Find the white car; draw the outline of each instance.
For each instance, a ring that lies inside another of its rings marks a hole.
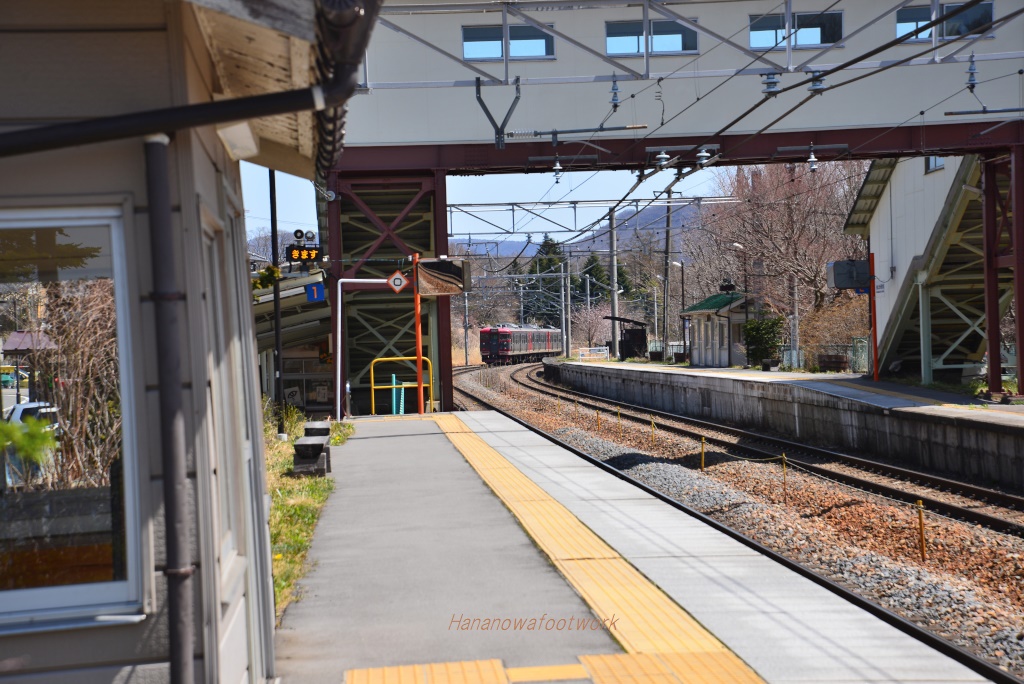
[[[37,479],[42,476],[44,467],[36,464],[26,464],[14,451],[12,446],[0,452],[0,458],[3,462],[4,478],[1,489],[5,489],[15,486],[26,484],[26,481]],[[23,423],[25,418],[30,417],[47,423],[47,430],[58,431],[58,409],[47,402],[26,402],[5,408],[2,417],[5,422],[18,423]]]

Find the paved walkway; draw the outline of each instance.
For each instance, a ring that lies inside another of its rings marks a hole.
[[[304,599],[288,608],[277,638],[278,675],[288,683],[417,684],[563,682],[689,684],[850,684],[854,683],[959,684],[986,680],[805,579],[494,412],[477,412],[397,419],[356,420],[356,436],[331,454],[338,487],[325,509],[310,553],[314,568],[302,584]],[[531,620],[554,624],[546,629],[485,628],[482,621]],[[569,629],[557,622],[596,621],[609,629]]]

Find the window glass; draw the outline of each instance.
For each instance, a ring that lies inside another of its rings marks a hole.
[[[674,21],[665,20],[663,21],[652,21],[649,33],[649,54],[697,52],[697,35],[695,31]],[[627,22],[606,22],[606,52],[610,55],[643,55],[643,21],[629,21]]]
[[[770,49],[783,45],[785,41],[785,24],[783,15],[768,15],[766,16],[750,18],[750,44],[751,48]]]
[[[503,60],[503,26],[468,26],[462,28],[463,37],[464,59],[471,60]],[[509,27],[509,59],[521,59],[554,57],[554,40],[552,36],[532,26],[516,25]]]
[[[120,225],[99,210],[87,210],[81,215],[59,209],[44,217],[34,211],[0,211],[0,336],[4,337],[5,362],[16,365],[22,381],[0,391],[6,409],[0,443],[0,611],[57,608],[129,598],[125,580],[128,574],[127,532],[126,475],[124,448],[125,413],[122,404],[122,380],[118,309],[115,293],[114,225]],[[86,593],[74,586],[90,584]],[[45,596],[34,590],[51,589]]]
[[[931,11],[930,7],[907,7],[897,10],[897,37],[901,37],[912,32],[931,21]],[[909,40],[920,40],[931,39],[933,34],[933,28],[918,33],[915,37]]]
[[[792,18],[794,24],[792,41],[794,46],[803,47],[833,44],[842,41],[842,12],[812,12],[810,13],[793,13]],[[750,17],[750,47],[758,49],[777,49],[785,46],[785,15],[768,15],[760,17]]]
[[[925,173],[938,170],[944,168],[944,158],[937,156],[925,156]]]
[[[806,13],[794,15],[795,29],[794,45],[799,46],[826,45],[842,41],[842,12],[826,12],[824,13]]]
[[[993,20],[993,3],[981,3],[943,23],[943,38],[951,39],[979,33]],[[946,4],[942,6],[943,14],[960,7],[964,3]]]

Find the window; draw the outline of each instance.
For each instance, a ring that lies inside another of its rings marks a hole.
[[[933,171],[939,170],[944,168],[944,158],[937,156],[927,156],[924,158],[925,164],[925,174],[929,173]]]
[[[532,26],[522,25],[510,25],[509,30],[509,59],[541,59],[554,57],[554,37]],[[467,26],[462,28],[463,36],[464,60],[500,60],[504,59],[503,48],[503,26]]]
[[[809,13],[793,13],[792,43],[794,47],[815,47],[837,43],[842,40],[842,12],[809,12]],[[784,48],[786,40],[785,23],[785,15],[767,15],[758,17],[750,16],[750,48],[767,50]]]
[[[897,10],[897,37],[901,37],[916,30],[932,21],[931,12],[930,7],[907,7]],[[931,40],[933,28],[918,33],[915,37],[907,40]]]
[[[127,295],[125,289],[123,234],[120,207],[0,209],[0,328],[7,332],[6,357],[16,353],[18,364],[27,374],[20,390],[49,411],[53,420],[43,424],[22,423],[22,429],[47,434],[47,444],[35,448],[10,442],[0,453],[0,580],[0,623],[21,623],[44,612],[54,617],[110,612],[136,604],[141,597],[138,541],[136,467],[131,443],[133,404],[127,373]]]
[[[993,4],[985,1],[942,23],[939,27],[939,37],[943,39],[955,39],[977,34],[983,31],[982,27],[991,23],[993,19]],[[901,37],[932,21],[931,7],[908,7],[897,10],[897,37]],[[908,41],[917,41],[932,40],[934,27],[918,34]],[[961,6],[962,3],[940,5],[940,14],[944,14]]]
[[[993,21],[993,3],[981,3],[946,21],[942,25],[942,39],[954,39],[982,33],[982,28]],[[942,5],[943,14],[949,11],[960,7],[963,3]]]
[[[648,54],[676,54],[697,52],[697,32],[674,21],[651,21],[648,36]],[[606,51],[608,55],[643,55],[643,21],[626,21],[628,22],[606,22]]]

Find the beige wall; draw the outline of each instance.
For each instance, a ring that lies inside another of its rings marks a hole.
[[[266,533],[261,524],[262,491],[245,491],[245,482],[262,490],[262,451],[250,316],[239,168],[226,154],[213,129],[177,132],[170,147],[172,204],[178,285],[187,293],[179,339],[182,351],[188,468],[190,476],[193,557],[200,570],[195,577],[197,681],[252,682],[263,676],[257,632],[272,628],[272,604],[267,628],[254,587],[265,586],[266,578],[252,578]],[[137,625],[62,631],[58,637],[47,631],[0,636],[0,655],[18,655],[22,668],[0,673],[0,682],[22,681],[30,670],[42,681],[159,681],[167,677],[166,603],[163,575],[164,545],[157,364],[153,306],[146,295],[152,291],[143,141],[133,139],[0,159],[0,206],[111,203],[123,205],[131,305],[128,326],[133,376],[139,473],[130,486],[139,492],[140,545],[145,576],[144,621]],[[0,132],[72,119],[95,117],[210,100],[216,82],[207,49],[189,4],[156,0],[110,0],[86,3],[46,0],[29,3],[4,3],[4,25],[33,31],[5,34],[0,47]],[[224,505],[233,506],[236,556],[225,554],[215,512]],[[212,257],[219,265],[215,272],[202,268]],[[217,658],[219,649],[230,651],[230,657]]]
[[[473,83],[478,74],[380,24],[373,31],[367,62],[370,83],[381,86],[353,99],[348,120],[347,146],[440,143],[492,142],[494,133],[475,99]],[[896,68],[819,97],[771,128],[777,132],[896,125],[963,87],[965,63],[955,63]],[[680,111],[726,80],[726,72],[748,67],[759,73],[738,76],[654,134],[654,138],[711,133],[762,98],[760,73],[771,68],[705,35],[698,36],[699,60],[690,55],[651,57],[651,74],[668,76],[661,88],[668,116]],[[509,78],[531,79],[609,76],[618,72],[623,105],[606,125],[647,124],[652,129],[660,123],[663,103],[656,100],[655,80],[629,81],[622,70],[556,38],[555,60],[510,62]],[[597,126],[609,111],[609,82],[523,86],[522,96],[509,125],[509,129],[546,130]],[[748,46],[748,16],[779,10],[774,0],[738,2],[701,2],[671,5],[674,10],[741,45]],[[382,16],[456,56],[462,56],[461,27],[465,25],[501,25],[500,12]],[[605,21],[642,18],[641,7],[533,13],[535,18],[603,53],[605,47]],[[977,52],[983,79],[1017,71],[1021,59],[985,61],[990,54],[1024,52],[1024,36],[1019,19],[957,56],[964,60],[972,50]],[[888,16],[813,63],[832,67],[896,38],[895,15]],[[766,104],[732,130],[736,133],[753,132],[766,125],[808,95],[803,86]],[[840,4],[846,37],[896,4],[890,0],[868,0]],[[982,85],[978,91],[989,108],[1019,106],[1016,88]],[[483,97],[499,122],[514,97],[513,87],[484,87]],[[945,109],[978,109],[977,103],[966,91],[926,115],[924,123],[949,123]],[[768,58],[784,67],[798,67],[819,50],[796,49],[787,63],[786,51],[770,51]],[[389,90],[385,84],[400,82],[439,82],[461,80],[467,87]],[[900,60],[928,47],[919,43],[894,47],[870,60]],[[1000,0],[994,5],[997,18],[1024,6],[1024,0]],[[794,11],[815,12],[835,4],[821,0],[794,3]],[[502,62],[475,62],[481,69],[501,79],[505,76]],[[825,81],[830,86],[868,72],[852,68]],[[800,70],[782,75],[783,87],[805,79]],[[616,58],[625,65],[642,73],[643,58]],[[946,56],[963,43],[950,43],[939,50],[939,56]],[[697,71],[722,73],[697,79],[690,77]],[[387,3],[386,11],[404,3]]]

